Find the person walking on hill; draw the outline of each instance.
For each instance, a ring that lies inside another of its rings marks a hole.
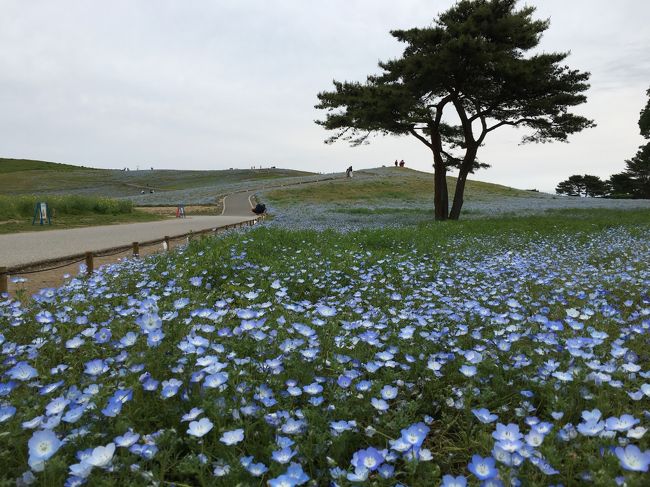
[[[351,179],[353,170],[352,166],[349,166],[346,170],[346,177]]]
[[[402,159],[399,163],[399,167],[403,168],[405,165],[404,159],[403,161]]]
[[[397,158],[394,162],[395,167],[398,167],[398,163],[399,165]]]

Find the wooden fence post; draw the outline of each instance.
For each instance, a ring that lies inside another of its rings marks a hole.
[[[88,275],[92,274],[94,270],[94,266],[93,253],[91,252],[85,252],[86,271]]]
[[[0,294],[4,293],[8,293],[8,275],[7,268],[5,267],[0,267]]]
[[[132,248],[133,256],[135,257],[139,257],[139,243],[137,242],[133,242],[132,244]]]

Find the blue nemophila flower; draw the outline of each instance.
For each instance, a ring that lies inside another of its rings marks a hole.
[[[288,394],[293,397],[297,397],[301,395],[302,395],[302,390],[300,387],[294,386],[289,386],[287,389]]]
[[[137,442],[140,437],[140,434],[135,433],[131,430],[126,432],[121,436],[115,437],[114,442],[118,447],[128,448]]]
[[[130,331],[120,339],[120,345],[127,348],[133,346],[138,338],[138,334],[134,332]]]
[[[618,418],[614,417],[607,418],[605,422],[605,426],[608,430],[621,432],[625,432],[639,423],[639,420],[628,414],[624,414]]]
[[[70,465],[69,470],[71,475],[70,479],[80,479],[81,483],[77,484],[82,486],[88,476],[89,477],[92,471],[93,465],[92,465],[85,461],[91,454],[87,454],[83,459],[81,459],[79,463]]]
[[[181,421],[185,422],[188,421],[192,421],[194,420],[200,415],[204,412],[203,409],[199,408],[192,408],[189,412],[182,416]]]
[[[371,389],[372,385],[372,381],[364,380],[360,381],[356,384],[356,389],[361,392],[365,392]]]
[[[203,418],[197,421],[191,421],[188,428],[187,433],[192,436],[201,437],[208,433],[213,427],[213,423],[207,418]]]
[[[13,390],[17,387],[18,383],[14,381],[9,381],[7,382],[0,382],[0,397],[5,397],[10,395]]]
[[[241,462],[244,467],[252,476],[257,477],[261,476],[268,471],[268,467],[262,462],[256,463],[252,461],[252,457],[246,457],[246,459],[241,461]]]
[[[143,390],[148,391],[154,391],[158,388],[159,382],[151,377],[146,377],[142,382],[142,384]]]
[[[388,479],[393,477],[395,471],[395,467],[392,465],[388,463],[383,463],[377,470],[378,473],[380,477],[384,479]]]
[[[495,459],[491,457],[484,458],[479,455],[473,455],[470,463],[468,466],[469,471],[473,474],[480,480],[485,480],[490,479],[497,476],[498,472],[495,467]]]
[[[605,423],[602,421],[590,420],[585,422],[579,423],[577,426],[577,431],[581,434],[585,436],[595,436],[602,432],[605,427]]]
[[[162,329],[151,330],[147,335],[147,345],[153,348],[157,347],[161,342],[165,336]]]
[[[148,333],[152,331],[156,330],[162,327],[162,319],[155,313],[146,313],[141,315],[136,319],[136,323],[141,329],[144,333]]]
[[[203,279],[203,278],[199,276],[194,276],[196,277],[191,277],[189,280],[190,284],[195,287],[199,287],[202,285]]]
[[[216,477],[222,477],[228,475],[230,471],[230,465],[229,465],[222,460],[219,460],[213,464],[213,475]]]
[[[288,475],[284,474],[272,479],[269,479],[268,484],[269,487],[294,487],[298,485],[295,480]]]
[[[289,463],[291,459],[295,456],[297,452],[293,450],[289,447],[285,447],[278,450],[272,451],[272,456],[273,460],[281,464]]]
[[[74,423],[78,421],[86,410],[87,406],[83,403],[82,405],[70,408],[62,418],[63,421],[69,423]]]
[[[180,380],[172,378],[168,380],[162,381],[162,385],[161,396],[164,399],[172,397],[176,395],[180,386],[183,384]]]
[[[35,317],[36,321],[41,324],[49,324],[54,323],[55,320],[51,312],[47,311],[40,311]]]
[[[353,421],[347,421],[341,420],[343,421],[334,421],[330,422],[330,427],[332,431],[335,436],[340,434],[345,431],[350,431],[356,428],[356,421],[352,420]]]
[[[282,425],[281,429],[282,433],[287,434],[298,434],[302,432],[306,425],[306,422],[302,420],[297,420],[290,418]]]
[[[535,448],[539,447],[543,442],[545,437],[545,433],[544,433],[539,429],[533,426],[528,434],[526,434],[524,438],[527,444],[532,447]]]
[[[352,382],[352,379],[345,375],[340,375],[337,380],[337,384],[342,388],[346,388],[350,386]]]
[[[67,340],[65,346],[68,349],[76,349],[82,346],[85,342],[85,340],[78,335],[77,335],[71,339]]]
[[[505,425],[498,422],[496,426],[496,431],[491,434],[493,438],[498,441],[513,441],[520,440],[523,436],[520,432],[518,424],[511,424]]]
[[[323,387],[319,384],[315,382],[313,383],[303,387],[303,390],[307,393],[311,395],[315,395],[319,394],[323,391]]]
[[[639,439],[643,437],[648,430],[644,427],[640,426],[635,428],[634,428],[627,431],[627,435],[625,435],[629,438],[635,439]]]
[[[113,458],[115,450],[115,443],[110,443],[105,446],[99,446],[94,448],[90,456],[83,461],[95,467],[104,467],[110,464]]]
[[[619,460],[621,465],[624,469],[632,471],[647,472],[650,464],[650,449],[643,452],[635,445],[628,445],[624,448],[620,447],[615,448],[615,453]]]
[[[59,397],[54,399],[49,403],[47,404],[46,409],[46,415],[50,416],[59,414],[63,412],[70,402],[70,401],[63,397]]]
[[[218,373],[206,376],[203,383],[204,387],[209,388],[215,388],[219,387],[227,382],[228,378],[228,373],[224,372],[218,372]]]
[[[109,342],[112,336],[110,329],[104,327],[95,333],[94,337],[95,343],[99,344],[103,344]]]
[[[382,399],[387,400],[395,399],[398,394],[398,388],[390,385],[385,385],[381,390],[380,392],[382,397]]]
[[[336,309],[332,307],[329,307],[324,305],[321,305],[317,306],[316,311],[322,316],[327,317],[331,317],[336,315],[337,313]]]
[[[234,429],[236,430],[227,431],[223,433],[220,439],[221,442],[229,446],[239,443],[244,440],[244,429]]]
[[[91,376],[97,376],[102,374],[108,371],[108,367],[105,362],[101,359],[95,359],[85,363],[84,368],[85,366],[84,372]]]
[[[484,408],[477,409],[472,409],[472,412],[481,423],[487,424],[491,423],[497,420],[498,418],[497,414],[492,414],[488,409]]]
[[[467,487],[467,479],[463,476],[459,476],[455,477],[451,475],[444,475],[442,479],[442,483],[440,487]]]
[[[51,384],[47,384],[42,387],[38,390],[38,393],[42,396],[49,394],[53,391],[54,391],[60,387],[66,382],[62,380],[61,380],[57,382],[52,382]]]
[[[419,449],[426,437],[430,430],[428,426],[423,423],[417,423],[412,425],[405,429],[401,429],[401,438],[411,446],[415,449]]]
[[[190,303],[190,299],[188,298],[180,298],[176,300],[173,302],[174,309],[179,310],[185,307]]]
[[[53,431],[49,430],[39,430],[34,433],[28,442],[29,454],[30,463],[35,462],[42,462],[47,460],[53,456],[57,452],[61,445],[61,442]]]
[[[4,405],[6,406],[0,406],[0,423],[7,421],[9,419],[14,416],[16,412],[16,408],[14,406],[8,405]]]
[[[537,467],[540,471],[546,475],[555,475],[560,472],[555,469],[544,459],[533,454],[530,458],[530,462]]]
[[[373,407],[379,411],[386,411],[389,409],[389,405],[384,399],[372,398],[371,399],[371,403]]]
[[[377,470],[384,460],[384,454],[373,447],[368,447],[370,448],[360,450],[354,453],[351,463],[355,470],[356,471],[362,471],[364,470],[370,472]]]
[[[23,381],[28,381],[39,376],[37,370],[28,363],[24,361],[20,361],[5,373],[12,379]]]

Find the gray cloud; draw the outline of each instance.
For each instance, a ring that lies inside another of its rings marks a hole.
[[[351,163],[358,168],[385,164],[402,157],[413,167],[429,171],[431,156],[417,141],[391,137],[374,139],[371,145],[353,149],[344,145],[324,146],[325,132],[312,122],[321,116],[314,108],[317,92],[331,87],[331,79],[363,80],[366,75],[377,71],[377,61],[399,55],[401,48],[388,34],[389,29],[428,25],[439,11],[447,9],[453,1],[405,0],[332,0],[325,2],[298,0],[225,0],[214,2],[123,0],[108,2],[74,0],[44,1],[0,0],[0,155],[93,164],[103,167],[135,166],[221,168],[268,164],[319,171],[341,170]],[[646,27],[650,3],[636,1],[536,0],[539,17],[551,17],[551,27],[542,41],[542,50],[572,50],[569,65],[593,72],[590,100],[580,111],[597,120],[599,127],[572,138],[571,144],[518,147],[519,135],[514,131],[497,134],[489,141],[480,157],[494,166],[477,177],[516,186],[552,189],[558,180],[574,173],[590,172],[604,176],[619,170],[641,141],[635,124],[650,80],[650,33]]]

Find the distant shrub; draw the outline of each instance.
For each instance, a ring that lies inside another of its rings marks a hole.
[[[0,196],[0,219],[13,219],[29,217],[33,215],[36,203],[42,201],[47,202],[50,209],[54,215],[80,215],[97,214],[108,215],[127,214],[133,212],[133,203],[128,200],[122,200],[74,195],[41,197],[32,195],[30,196]]]

